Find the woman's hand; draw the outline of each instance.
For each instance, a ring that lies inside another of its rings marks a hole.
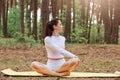
[[[76,66],[75,64],[75,68],[80,64],[80,60],[78,56],[75,56],[71,58],[74,62],[75,60]]]
[[[71,57],[74,58],[78,58],[78,56],[73,56],[75,57]]]
[[[77,62],[80,63],[80,60],[78,56],[74,56],[74,57],[71,58],[74,59],[72,58],[76,59]]]

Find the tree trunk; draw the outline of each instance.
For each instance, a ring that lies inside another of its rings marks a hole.
[[[64,0],[59,0],[62,1],[58,4],[60,4],[60,14],[63,14],[64,9],[63,4],[64,6]],[[63,16],[64,15],[60,15],[61,20]]]
[[[111,34],[112,34],[114,30],[113,31],[114,27],[114,18],[113,20],[114,12],[113,14],[114,10],[114,3],[113,5],[114,1],[113,0],[109,0],[110,11],[110,40],[111,38],[110,43],[112,43],[112,35]]]
[[[16,6],[17,4],[17,0],[13,0],[13,5]]]
[[[2,22],[1,17],[2,19],[2,0],[0,0],[0,32],[1,32]],[[0,34],[1,34],[2,33],[0,33]]]
[[[81,16],[80,24],[83,28],[85,24],[85,0],[80,0],[81,4],[81,13],[80,17]]]
[[[61,0],[61,14],[63,11],[63,0]]]
[[[12,7],[17,5],[17,1],[15,0],[8,0],[9,2],[9,8],[13,8]]]
[[[90,4],[91,0],[87,0],[87,4],[86,15],[86,28],[88,28],[88,23],[90,15]]]
[[[7,28],[7,21],[8,9],[8,1],[6,0],[2,0],[2,9],[3,7],[2,12],[2,17],[3,25],[2,23],[3,28],[2,26],[3,32],[3,37],[6,37],[4,38],[8,37]]]
[[[42,5],[41,14],[42,26],[41,33],[42,31],[42,36],[44,39],[44,36],[46,25],[49,20],[49,0],[42,0]]]
[[[55,18],[57,17],[57,0],[51,0],[52,10],[52,17]]]
[[[61,7],[61,1],[63,0],[57,0],[57,17],[60,18],[60,17],[61,12],[60,14]]]
[[[28,1],[27,4],[26,8],[27,10],[26,16],[27,20],[27,24],[28,32],[28,38],[31,34],[31,9],[30,8],[32,7],[29,7],[31,2],[31,0],[26,0]]]
[[[13,0],[9,0],[9,8],[12,8],[13,2]]]
[[[64,36],[66,37],[66,41],[69,42],[70,40],[70,34],[71,28],[70,30],[71,26],[71,0],[67,0],[67,9],[66,18],[65,29]]]
[[[38,5],[37,7],[38,3],[37,0],[34,0],[34,15],[33,28],[33,35],[35,40],[39,39],[37,37],[37,9]]]
[[[86,18],[86,23],[85,23],[85,26],[86,26],[87,39],[88,39],[88,42],[87,43],[90,43],[90,33],[91,33],[91,20],[92,20],[93,10],[94,9],[94,6],[92,6],[92,14],[91,14],[91,17],[90,17],[90,2],[91,2],[91,0],[87,0],[87,9],[86,9],[86,17],[85,18]],[[94,2],[93,3],[94,4]],[[90,18],[90,19],[89,19]],[[89,23],[88,23],[89,22]]]
[[[118,34],[120,22],[120,4],[119,6],[120,0],[114,0],[114,28],[112,30],[112,35],[111,39],[112,37],[111,41],[113,41],[110,43],[117,44],[118,44]]]
[[[105,29],[104,34],[104,42],[109,44],[110,42],[110,23],[109,14],[108,9],[109,11],[108,4],[108,0],[101,0],[101,4],[102,14],[103,24],[104,22],[104,29],[105,27],[104,31]]]
[[[22,35],[23,38],[24,34],[24,0],[20,0],[20,19],[21,17],[20,24],[20,31]]]
[[[101,10],[100,3],[101,5],[101,0],[99,0],[99,1],[97,5],[97,10],[96,8],[97,12],[96,14],[98,27],[97,34],[99,37],[100,33],[100,26],[102,22]]]
[[[75,13],[76,15],[75,10],[75,0],[71,0],[73,1],[73,32],[75,32],[75,25],[76,27],[75,23],[76,25],[75,18]]]
[[[86,43],[90,43],[90,38],[91,30],[92,22],[94,11],[94,2],[93,0],[92,12],[90,16],[89,24],[88,31],[88,42]]]

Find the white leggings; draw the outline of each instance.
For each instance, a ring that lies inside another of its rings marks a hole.
[[[48,59],[46,67],[47,66],[50,70],[54,71],[58,69],[65,63],[65,59],[56,60],[52,60]]]

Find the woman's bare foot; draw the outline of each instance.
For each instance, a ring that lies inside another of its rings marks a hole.
[[[70,75],[70,71],[65,71],[67,72],[63,72],[59,73],[61,77],[62,76],[69,76]]]

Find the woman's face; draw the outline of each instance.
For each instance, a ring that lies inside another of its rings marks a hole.
[[[56,30],[58,32],[62,32],[62,26],[63,28],[62,23],[59,19],[57,25],[55,25],[54,30]]]

